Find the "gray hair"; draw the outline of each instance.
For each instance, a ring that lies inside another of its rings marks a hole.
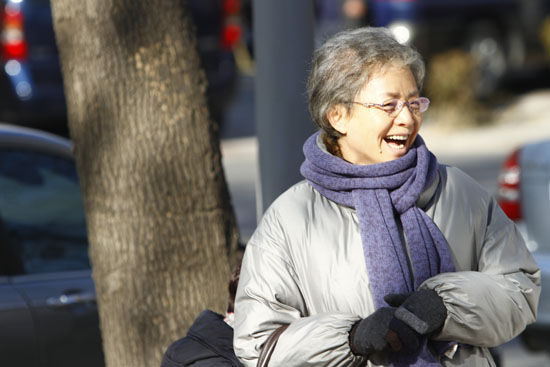
[[[315,52],[307,86],[309,98],[309,109],[313,120],[327,135],[336,138],[342,135],[331,126],[326,114],[331,107],[341,104],[345,105],[347,113],[351,114],[352,104],[347,102],[353,101],[373,73],[390,64],[396,64],[400,66],[408,66],[414,77],[419,91],[422,86],[425,73],[425,66],[421,55],[411,47],[398,43],[389,30],[385,28],[366,27],[353,30],[343,31],[330,38]]]

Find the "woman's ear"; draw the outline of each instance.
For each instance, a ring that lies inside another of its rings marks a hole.
[[[348,120],[347,115],[347,111],[343,105],[339,104],[331,107],[327,113],[327,118],[333,128],[341,134],[346,136],[347,130],[347,122]]]

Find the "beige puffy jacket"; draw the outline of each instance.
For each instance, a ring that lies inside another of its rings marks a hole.
[[[270,367],[315,366],[364,366],[368,361],[351,353],[348,341],[351,325],[375,311],[371,294],[356,211],[325,198],[303,180],[281,195],[266,212],[246,248],[235,305],[234,345],[236,354],[246,367],[256,366],[261,346],[271,332],[282,324],[289,323],[289,327],[281,336],[271,359]],[[517,336],[527,325],[535,320],[540,289],[540,272],[515,226],[506,216],[492,197],[476,182],[457,168],[441,165],[439,171],[439,178],[422,194],[417,203],[434,221],[448,241],[457,271],[438,275],[425,281],[420,287],[435,290],[443,299],[448,311],[447,319],[441,331],[435,338],[439,340],[454,340],[471,346],[460,346],[451,358],[441,357],[442,366],[495,366],[487,348],[499,345]],[[375,355],[367,365],[387,365],[383,355]]]

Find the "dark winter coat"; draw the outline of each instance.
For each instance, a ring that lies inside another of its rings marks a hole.
[[[187,336],[174,342],[167,350],[162,360],[161,367],[185,367],[189,366],[196,367],[242,367],[235,355],[233,348],[233,328],[226,324],[223,316],[214,312],[209,310],[204,310],[197,318],[189,330]]]

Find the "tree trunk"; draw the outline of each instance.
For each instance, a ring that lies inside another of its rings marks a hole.
[[[209,119],[205,95],[206,77],[200,68],[194,31],[186,5],[180,0],[51,0],[55,29],[63,73],[70,131],[85,204],[93,274],[96,287],[104,348],[107,366],[159,366],[163,353],[171,342],[184,335],[191,323],[201,310],[209,308],[222,313],[225,309],[230,268],[228,260],[235,253],[237,242],[235,221],[222,168],[217,125]]]

